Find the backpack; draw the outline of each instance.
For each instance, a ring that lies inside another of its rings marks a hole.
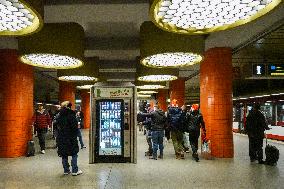
[[[169,115],[168,113],[169,121],[168,119],[170,126],[170,128],[174,130],[181,130],[181,131],[183,130],[182,126],[182,122],[181,117],[182,117],[182,113],[181,109],[177,108],[172,108],[170,109],[169,110]]]
[[[199,120],[201,116],[200,114],[192,115],[194,114],[191,114],[187,115],[185,126],[186,128],[184,129],[188,132],[199,132],[200,128],[200,125]]]

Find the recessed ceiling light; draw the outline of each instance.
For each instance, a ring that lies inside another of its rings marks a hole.
[[[66,81],[97,81],[97,78],[93,77],[85,76],[63,76],[59,77],[59,80]]]
[[[152,96],[150,95],[144,95],[138,94],[137,97],[140,98],[150,98]]]
[[[157,91],[138,91],[138,94],[148,94],[159,93]]]
[[[137,86],[138,89],[160,89],[165,88],[165,86],[159,85],[143,85],[141,86]]]
[[[75,88],[82,89],[89,89],[94,85],[80,85],[82,86],[78,86]]]
[[[68,56],[59,55],[55,54],[26,54],[21,57],[21,61],[24,63],[34,66],[46,68],[65,69],[67,69],[79,67],[83,65],[83,63],[81,60]]]
[[[176,76],[170,75],[148,75],[144,76],[138,77],[138,80],[143,81],[152,82],[167,81],[176,80],[177,78]]]
[[[282,0],[170,0],[155,0],[151,7],[151,12],[152,20],[157,26],[169,31],[180,33],[193,33],[197,34],[206,33],[232,28],[249,22],[265,14],[277,6]]]
[[[145,66],[162,68],[165,67],[180,67],[189,66],[198,63],[202,60],[202,56],[196,54],[190,53],[177,52],[175,53],[165,53],[153,55],[145,58],[140,62]]]
[[[34,32],[36,30],[40,27],[40,19],[41,19],[37,12],[33,11],[24,1],[18,0],[0,0],[0,35],[22,35]]]

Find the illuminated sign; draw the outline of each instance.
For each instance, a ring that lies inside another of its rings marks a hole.
[[[253,75],[256,76],[264,76],[265,74],[265,65],[263,64],[253,64]]]
[[[269,64],[268,67],[268,75],[271,76],[284,76],[284,64]]]

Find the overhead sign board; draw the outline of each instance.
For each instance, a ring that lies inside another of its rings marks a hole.
[[[284,64],[269,64],[268,67],[268,75],[271,76],[284,76]]]

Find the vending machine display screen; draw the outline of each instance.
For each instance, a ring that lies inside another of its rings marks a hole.
[[[122,106],[122,102],[120,101],[100,101],[99,104],[99,118],[100,122],[99,127],[100,125],[99,132],[99,155],[122,155],[122,146],[123,148],[122,139],[122,118],[123,114],[121,106]]]

